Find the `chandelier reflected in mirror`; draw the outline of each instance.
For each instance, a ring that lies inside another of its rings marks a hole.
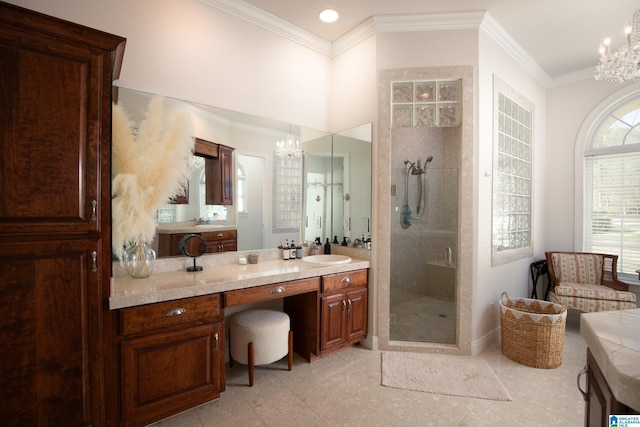
[[[640,9],[634,13],[632,24],[627,24],[624,30],[626,37],[626,45],[613,52],[611,50],[611,39],[607,36],[600,45],[599,49],[600,57],[600,62],[596,68],[595,75],[595,80],[604,80],[618,84],[628,81],[640,81],[640,70],[639,66],[640,58]]]
[[[282,158],[300,158],[302,154],[301,146],[299,140],[296,136],[292,134],[290,129],[289,135],[284,139],[277,141],[276,146],[276,156]]]

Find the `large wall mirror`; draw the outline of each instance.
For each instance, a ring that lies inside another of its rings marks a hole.
[[[371,151],[372,127],[369,123],[338,133],[324,136],[304,143],[304,192],[303,233],[304,239],[311,241],[319,238],[323,244],[327,238],[331,241],[352,243],[359,239],[370,237],[371,211]]]
[[[233,148],[234,181],[232,205],[206,205],[204,196],[205,170],[201,157],[194,155],[192,177],[189,183],[188,196],[186,203],[167,205],[158,210],[158,228],[162,233],[173,230],[194,232],[228,228],[237,229],[237,250],[242,251],[276,248],[283,239],[311,240],[337,237],[341,243],[345,236],[350,240],[368,234],[371,214],[371,123],[334,134],[210,106],[165,97],[165,110],[167,114],[186,113],[192,118],[195,137]],[[118,100],[134,122],[142,121],[150,99],[156,95],[119,87]],[[300,142],[303,152],[300,156],[276,156],[278,143],[291,138]]]

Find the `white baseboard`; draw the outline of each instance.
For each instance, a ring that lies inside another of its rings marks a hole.
[[[471,348],[471,355],[476,356],[480,354],[492,345],[499,342],[500,339],[501,329],[499,325],[498,327],[486,334],[478,340],[472,341]]]

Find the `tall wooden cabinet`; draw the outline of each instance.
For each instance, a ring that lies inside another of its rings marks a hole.
[[[105,425],[103,306],[109,294],[110,274],[110,162],[112,82],[119,72],[125,39],[0,2],[0,222],[0,396],[0,418],[4,426]]]

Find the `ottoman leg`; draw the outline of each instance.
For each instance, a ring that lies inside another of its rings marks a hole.
[[[288,371],[292,371],[293,359],[293,333],[290,329],[288,336]]]
[[[248,347],[248,363],[249,379],[249,383],[250,387],[253,387],[254,381],[254,347],[253,342],[249,342]]]

